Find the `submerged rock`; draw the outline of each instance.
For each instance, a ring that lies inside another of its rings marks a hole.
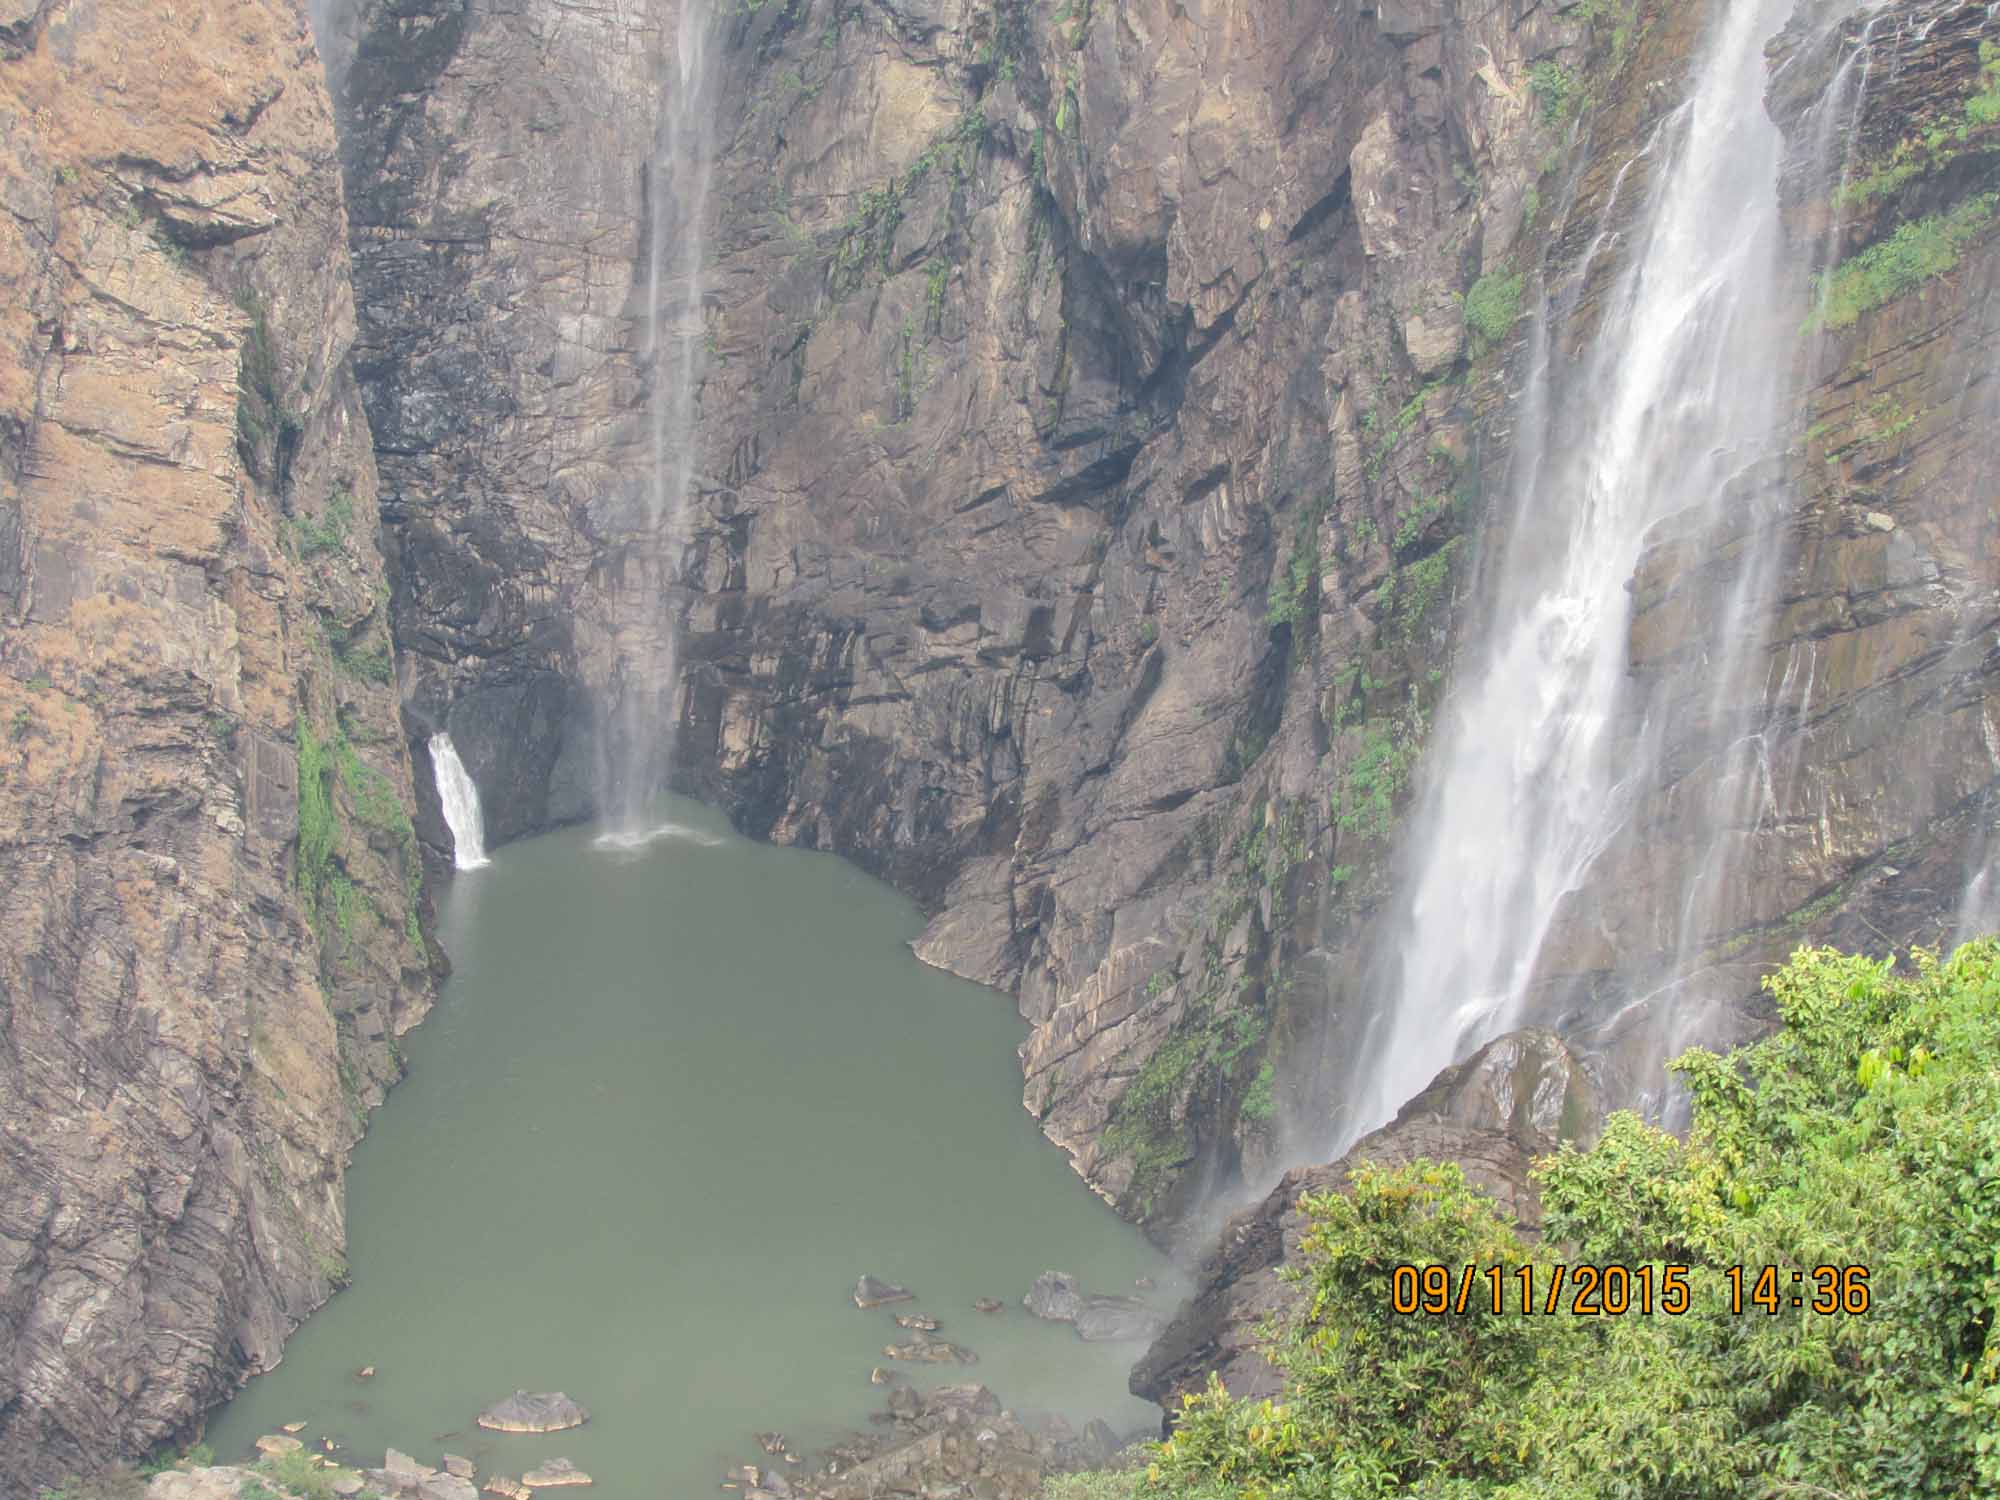
[[[892,1303],[914,1299],[914,1294],[906,1288],[879,1279],[865,1273],[858,1280],[852,1295],[857,1306],[865,1310]]]
[[[926,1314],[909,1314],[905,1315],[897,1315],[895,1321],[904,1328],[927,1332],[935,1332],[942,1327],[940,1320],[934,1316]]]
[[[594,1483],[594,1479],[567,1459],[558,1458],[525,1473],[521,1482],[531,1495],[536,1488],[587,1486]]]
[[[973,1364],[977,1362],[976,1354],[948,1341],[923,1339],[885,1346],[883,1353],[889,1358],[908,1362]]]
[[[1073,1322],[1079,1338],[1094,1342],[1152,1339],[1166,1326],[1166,1318],[1138,1299],[1120,1296],[1093,1295],[1086,1298],[1083,1307]]]
[[[587,1411],[562,1392],[532,1394],[517,1390],[512,1396],[494,1404],[479,1414],[476,1424],[489,1430],[520,1433],[550,1433],[583,1425],[589,1420]]]
[[[1046,1270],[1039,1276],[1023,1299],[1023,1306],[1034,1316],[1052,1321],[1074,1322],[1086,1303],[1076,1277],[1058,1271]]]
[[[1001,1299],[986,1297],[976,1298],[973,1304],[975,1310],[983,1314],[994,1314],[1003,1310],[1005,1305]]]
[[[786,1450],[787,1444],[782,1434],[774,1430],[756,1434],[756,1442],[769,1455],[780,1455]]]

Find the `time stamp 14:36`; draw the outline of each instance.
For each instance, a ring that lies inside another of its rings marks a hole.
[[[1394,1267],[1390,1276],[1391,1307],[1395,1313],[1416,1316],[1462,1315],[1474,1312],[1593,1316],[1684,1314],[1691,1310],[1695,1293],[1688,1265],[1557,1264],[1483,1267],[1470,1263],[1461,1266],[1404,1264]],[[1819,1265],[1807,1270],[1735,1265],[1720,1268],[1732,1315],[1761,1311],[1774,1316],[1786,1307],[1823,1315],[1862,1315],[1870,1309],[1868,1267]]]

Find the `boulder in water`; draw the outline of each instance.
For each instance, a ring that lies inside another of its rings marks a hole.
[[[296,1434],[304,1429],[309,1424],[305,1419],[281,1425],[281,1431],[286,1434]]]
[[[891,1383],[896,1377],[888,1370],[880,1366],[871,1368],[870,1377],[870,1383],[874,1385],[885,1385]]]
[[[907,1421],[914,1421],[921,1413],[923,1406],[922,1399],[914,1387],[900,1386],[892,1390],[886,1407],[892,1416]]]
[[[518,1480],[511,1477],[496,1474],[488,1477],[484,1484],[485,1492],[501,1496],[505,1500],[530,1500],[531,1492]]]
[[[522,1482],[531,1488],[590,1485],[594,1480],[565,1456],[548,1460],[523,1474]]]
[[[976,1298],[973,1304],[975,1310],[983,1314],[993,1314],[1001,1312],[1005,1305],[1001,1299],[986,1297]]]
[[[447,1452],[442,1455],[442,1466],[447,1473],[460,1478],[472,1479],[476,1472],[476,1467],[471,1460],[462,1456]]]
[[[1120,1296],[1094,1295],[1084,1298],[1084,1305],[1073,1320],[1078,1337],[1091,1342],[1109,1342],[1155,1338],[1165,1326],[1166,1319],[1138,1299]]]
[[[971,1351],[946,1341],[925,1338],[886,1346],[883,1352],[888,1358],[910,1362],[941,1364],[952,1363],[969,1365],[977,1362],[977,1356]]]
[[[256,1438],[254,1446],[259,1452],[269,1457],[278,1457],[303,1450],[303,1444],[297,1438],[285,1435],[270,1434]]]
[[[513,1395],[490,1406],[479,1414],[476,1424],[489,1430],[519,1433],[549,1433],[580,1426],[589,1420],[587,1411],[562,1392],[532,1394],[517,1390]]]
[[[1077,1279],[1069,1274],[1047,1269],[1035,1281],[1023,1300],[1024,1307],[1034,1316],[1048,1320],[1073,1323],[1084,1308],[1085,1298]]]
[[[941,1328],[940,1320],[929,1314],[896,1315],[895,1321],[903,1328],[926,1332],[935,1332]]]
[[[865,1273],[858,1280],[853,1293],[853,1299],[859,1308],[868,1309],[891,1303],[914,1299],[914,1294],[905,1288],[879,1279]]]

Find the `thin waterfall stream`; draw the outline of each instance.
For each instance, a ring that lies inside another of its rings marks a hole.
[[[679,708],[678,629],[672,592],[678,584],[686,508],[697,470],[699,394],[707,347],[703,286],[707,218],[715,152],[710,33],[714,22],[706,0],[684,0],[678,14],[671,76],[662,113],[659,145],[649,177],[650,218],[644,282],[646,362],[650,372],[648,403],[648,471],[644,483],[644,528],[638,540],[646,554],[634,626],[620,633],[615,754],[606,766],[599,798],[611,825],[604,837],[607,845],[630,848],[648,836],[644,819],[671,766]]]
[[[1782,138],[1764,110],[1764,44],[1790,10],[1783,0],[1720,7],[1688,98],[1653,134],[1651,198],[1632,230],[1627,262],[1596,313],[1600,334],[1571,368],[1545,352],[1523,399],[1499,554],[1487,565],[1484,646],[1464,661],[1429,760],[1427,791],[1407,837],[1400,909],[1386,922],[1372,969],[1368,1032],[1350,1052],[1352,1105],[1316,1151],[1338,1150],[1386,1119],[1446,1065],[1519,1022],[1546,965],[1550,934],[1624,829],[1642,792],[1658,785],[1671,714],[1692,701],[1711,714],[1758,657],[1754,620],[1776,570],[1778,528],[1754,530],[1726,610],[1708,623],[1702,649],[1648,684],[1629,671],[1630,582],[1647,549],[1665,535],[1705,537],[1733,523],[1750,475],[1778,437],[1798,319],[1781,271],[1777,186]],[[1674,954],[1719,885],[1697,870],[1659,947]],[[1651,1047],[1663,1056],[1675,1037],[1661,1034]],[[1558,302],[1550,320],[1576,311]]]

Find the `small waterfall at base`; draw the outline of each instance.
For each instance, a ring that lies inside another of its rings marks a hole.
[[[1782,527],[1742,527],[1752,469],[1775,451],[1800,319],[1780,263],[1779,132],[1764,110],[1764,42],[1784,22],[1790,0],[1738,0],[1717,6],[1688,99],[1657,128],[1639,158],[1651,167],[1649,199],[1631,230],[1629,258],[1597,310],[1589,352],[1558,369],[1584,274],[1547,317],[1510,471],[1506,537],[1486,564],[1483,647],[1468,652],[1428,762],[1426,788],[1404,844],[1400,910],[1385,914],[1365,976],[1365,1034],[1346,1043],[1347,1103],[1323,1151],[1337,1152],[1389,1117],[1443,1068],[1519,1021],[1545,965],[1550,938],[1632,816],[1640,794],[1661,784],[1663,743],[1690,714],[1714,722],[1760,650],[1758,614],[1776,573]],[[1747,552],[1723,611],[1700,627],[1697,646],[1647,684],[1630,667],[1631,581],[1648,548],[1665,535],[1700,548],[1726,533]],[[1691,887],[1659,925],[1686,927],[1713,893],[1712,870],[1698,898]],[[1743,752],[1716,746],[1709,753],[1733,766]],[[1671,960],[1680,939],[1664,931],[1659,946]]]
[[[490,864],[484,849],[483,819],[477,787],[458,754],[448,733],[440,731],[432,736],[428,743],[437,788],[445,819],[454,839],[454,866],[461,871],[480,868]]]
[[[648,810],[670,767],[679,710],[678,628],[670,592],[678,585],[685,513],[697,461],[696,418],[706,347],[703,289],[706,217],[714,157],[714,108],[708,59],[711,25],[708,0],[682,0],[675,37],[674,64],[662,116],[658,151],[649,177],[650,221],[645,287],[650,467],[645,490],[641,591],[649,591],[634,626],[620,631],[615,746],[607,765],[599,803],[611,828],[605,843],[632,848],[646,839]]]

